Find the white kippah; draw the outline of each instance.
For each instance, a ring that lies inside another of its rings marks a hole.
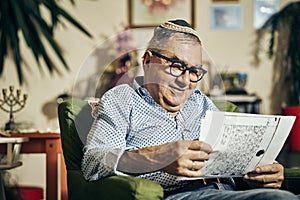
[[[176,24],[173,23],[168,21],[169,22],[166,22],[160,25],[161,27],[180,32],[187,33],[191,34],[197,37],[198,37],[198,38],[201,43],[201,39],[198,33],[193,29],[189,27],[185,26],[183,26]]]

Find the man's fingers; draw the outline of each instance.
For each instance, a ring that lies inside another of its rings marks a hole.
[[[199,161],[192,161],[191,167],[189,167],[189,170],[193,171],[197,171],[201,169],[204,165],[204,163]]]
[[[284,170],[283,166],[279,164],[268,164],[270,165],[266,165],[257,167],[255,171],[258,173],[276,173],[280,172]]]
[[[189,156],[191,160],[196,161],[205,161],[209,159],[209,154],[201,150],[200,151],[190,150],[190,156]]]
[[[210,145],[204,142],[198,140],[194,140],[194,142],[193,140],[189,147],[190,150],[199,150],[203,151],[207,153],[211,153],[213,151]]]
[[[282,171],[275,170],[275,172],[273,173],[268,170],[267,172],[259,173],[253,172],[255,173],[249,173],[244,176],[244,179],[252,186],[258,187],[275,188],[280,188],[284,179],[283,173],[280,172]],[[260,169],[262,170],[266,169],[265,167],[263,168]],[[259,169],[258,171],[260,171]]]

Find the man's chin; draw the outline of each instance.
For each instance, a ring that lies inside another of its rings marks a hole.
[[[174,112],[176,110],[179,110],[182,104],[182,101],[181,101],[176,98],[177,99],[171,98],[167,98],[169,99],[164,99],[165,104],[169,107],[172,108],[174,108]]]

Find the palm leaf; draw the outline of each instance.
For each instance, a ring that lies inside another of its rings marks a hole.
[[[86,31],[84,27],[78,22],[69,14],[64,10],[60,8],[56,5],[54,5],[56,4],[52,5],[54,9],[57,13],[57,15],[61,15],[62,16],[77,28],[84,33],[90,37],[92,37],[90,33]]]
[[[49,44],[49,45],[59,59],[65,69],[69,69],[68,65],[65,60],[61,49],[56,41],[55,42],[53,31],[58,23],[62,23],[62,19],[66,20],[88,37],[92,37],[90,33],[86,29],[54,0],[23,0],[19,1],[9,0],[1,0],[0,4],[0,76],[1,76],[6,66],[4,64],[8,54],[10,51],[12,53],[16,69],[19,82],[21,85],[23,82],[23,75],[22,66],[24,61],[25,61],[21,54],[19,40],[20,34],[23,36],[35,59],[38,67],[42,68],[41,59],[45,62],[47,68],[50,73],[54,71],[59,72],[58,68],[54,63],[52,59],[49,55],[45,47],[45,43]],[[43,5],[49,11],[51,18],[50,24],[46,22],[41,13],[40,9]],[[69,1],[74,5],[74,0]]]

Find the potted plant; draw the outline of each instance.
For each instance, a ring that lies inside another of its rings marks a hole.
[[[280,114],[293,115],[297,117],[290,136],[290,146],[292,150],[300,150],[300,105],[299,101],[300,93],[300,25],[300,1],[290,3],[278,12],[272,15],[261,28],[257,30],[257,34],[255,56],[256,65],[258,65],[260,60],[259,53],[261,49],[260,45],[261,45],[265,34],[269,34],[270,38],[268,45],[268,54],[270,58],[273,58],[273,74],[271,96],[271,109],[274,114]]]

